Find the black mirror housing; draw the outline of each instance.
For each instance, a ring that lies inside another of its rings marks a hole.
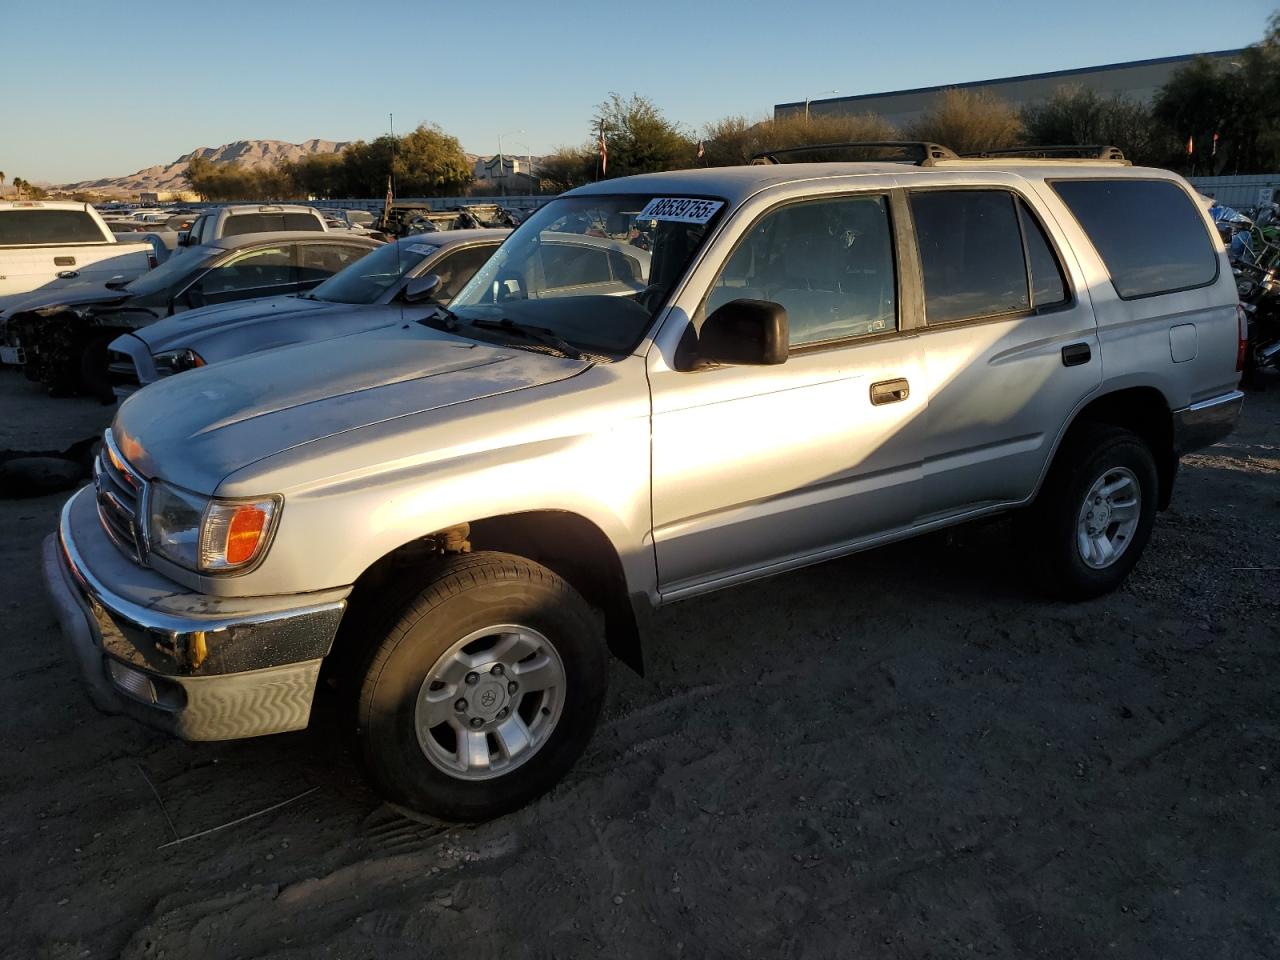
[[[406,285],[402,296],[404,301],[408,303],[416,303],[431,300],[441,285],[441,278],[436,274],[432,273],[424,276],[411,279]]]
[[[720,306],[705,319],[698,336],[697,357],[700,364],[753,365],[775,365],[785,363],[789,354],[789,322],[786,309],[776,302],[750,299],[736,299]]]

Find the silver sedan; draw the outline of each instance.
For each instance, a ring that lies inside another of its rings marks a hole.
[[[384,246],[337,273],[305,295],[278,296],[207,307],[182,314],[120,336],[109,344],[110,375],[115,394],[121,398],[156,380],[197,367],[293,343],[341,336],[401,321],[405,304],[423,302],[446,304],[494,252],[510,231],[505,229],[474,229],[410,236]]]

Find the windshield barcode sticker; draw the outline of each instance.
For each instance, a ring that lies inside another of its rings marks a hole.
[[[719,210],[724,205],[723,201],[690,199],[686,198],[653,198],[637,216],[636,220],[654,220],[706,224]]]
[[[422,244],[412,244],[405,247],[408,252],[424,256],[428,256],[435,252],[435,247],[430,245]]]

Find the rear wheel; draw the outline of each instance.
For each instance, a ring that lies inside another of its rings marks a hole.
[[[413,599],[376,646],[364,672],[357,713],[359,742],[372,778],[390,799],[417,810],[451,820],[483,820],[519,807],[545,791],[563,776],[586,746],[599,714],[607,681],[607,659],[601,631],[589,606],[568,583],[539,564],[507,554],[481,553],[450,559],[430,584]]]
[[[1065,598],[1086,599],[1111,591],[1121,583],[1137,563],[1149,539],[1154,520],[1158,478],[1154,459],[1148,446],[1135,433],[1113,426],[1088,424],[1078,428],[1059,451],[1046,483],[1023,523],[1024,542],[1048,590]]]

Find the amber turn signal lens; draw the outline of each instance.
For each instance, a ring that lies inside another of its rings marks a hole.
[[[261,538],[266,528],[268,518],[267,513],[255,505],[247,504],[236,508],[228,525],[225,556],[225,560],[228,565],[236,565],[246,562],[254,556]]]

